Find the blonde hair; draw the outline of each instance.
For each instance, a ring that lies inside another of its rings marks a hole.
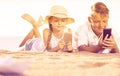
[[[95,4],[91,6],[91,16],[95,15],[94,14],[94,13],[98,13],[102,15],[109,15],[109,10],[105,4],[101,2],[99,2],[95,3]]]
[[[48,18],[50,19],[48,20],[49,22],[49,33],[46,46],[46,50],[50,49],[51,48],[50,43],[53,30],[52,29],[52,24],[50,22],[52,18],[52,16]]]

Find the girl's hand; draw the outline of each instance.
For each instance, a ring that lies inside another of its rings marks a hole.
[[[65,43],[62,39],[61,42],[60,40],[57,47],[60,49],[63,49],[65,45]]]
[[[66,45],[66,50],[73,50],[72,46],[72,42],[68,42]]]

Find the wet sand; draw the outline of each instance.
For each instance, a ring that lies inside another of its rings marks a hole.
[[[5,51],[1,50],[0,52],[0,56],[3,57],[10,56],[14,57],[12,58],[18,61],[28,59],[32,59],[29,61],[31,61],[28,67],[25,71],[23,75],[26,76],[120,76],[120,54],[97,54],[85,52],[74,53],[56,52],[37,52],[23,51],[15,52]]]

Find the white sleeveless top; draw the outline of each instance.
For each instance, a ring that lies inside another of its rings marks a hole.
[[[53,48],[57,46],[59,41],[62,39],[63,39],[64,35],[64,33],[61,38],[57,39],[59,38],[57,38],[52,34],[50,42],[51,46],[51,48]]]
[[[59,38],[57,38],[52,34],[50,42],[51,48],[53,48],[57,46],[59,41],[62,39],[63,39],[64,35],[65,34],[63,34],[61,38],[57,39]],[[69,28],[65,28],[64,33],[65,33],[66,31],[67,33]]]

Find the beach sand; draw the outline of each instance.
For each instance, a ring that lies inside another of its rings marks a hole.
[[[18,61],[28,59],[31,61],[27,69],[27,70],[24,71],[23,75],[26,76],[120,76],[120,54],[116,53],[117,54],[97,54],[85,52],[74,53],[56,52],[37,52],[23,51],[15,52],[5,51],[1,50],[0,52],[0,56],[3,57],[10,56],[14,59]]]

